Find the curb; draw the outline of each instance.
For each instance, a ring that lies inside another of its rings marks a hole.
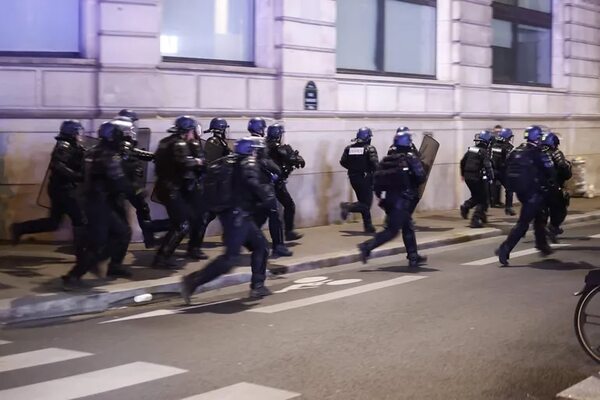
[[[180,275],[156,280],[122,284],[95,288],[98,292],[91,294],[72,294],[64,293],[34,296],[28,296],[0,301],[0,324],[8,324],[52,318],[67,317],[81,314],[100,313],[116,307],[131,303],[133,297],[144,294],[179,296]],[[292,273],[358,262],[361,258],[355,249],[339,252],[274,263],[271,269],[275,273]],[[503,230],[495,228],[485,228],[466,233],[450,234],[445,237],[433,239],[419,243],[420,250],[461,243],[503,235]],[[251,272],[241,272],[222,276],[198,289],[196,293],[209,291],[250,282]],[[373,250],[370,259],[400,254],[405,250],[403,245],[398,244]],[[600,219],[600,211],[569,216],[563,225],[567,225]]]

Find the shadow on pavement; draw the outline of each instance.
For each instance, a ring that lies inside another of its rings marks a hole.
[[[382,267],[374,269],[367,269],[359,270],[359,272],[385,272],[404,273],[408,273],[412,274],[428,272],[434,272],[439,271],[438,269],[423,267],[414,268],[410,268],[406,266],[390,266]]]
[[[522,265],[511,265],[501,268],[530,268],[546,270],[566,271],[575,270],[589,270],[598,268],[598,266],[593,265],[586,262],[565,262],[557,259],[551,258],[540,260],[528,264]]]

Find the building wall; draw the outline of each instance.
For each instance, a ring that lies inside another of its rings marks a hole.
[[[600,125],[600,5],[590,0],[553,0],[552,88],[492,84],[491,0],[437,0],[437,80],[336,73],[336,0],[256,0],[256,67],[162,62],[159,48],[161,0],[82,0],[82,59],[0,57],[0,231],[6,238],[10,222],[45,215],[45,210],[35,205],[57,129],[64,118],[80,118],[90,131],[123,107],[133,108],[142,115],[141,125],[152,128],[151,147],[153,151],[176,115],[194,114],[205,126],[214,115],[227,117],[234,137],[243,137],[248,118],[259,115],[286,122],[286,141],[303,153],[308,167],[293,173],[288,185],[297,205],[298,226],[322,225],[339,220],[339,202],[352,199],[352,192],[338,161],[342,150],[360,126],[368,125],[375,131],[374,144],[383,155],[399,125],[407,125],[417,133],[415,140],[419,145],[424,131],[431,131],[442,145],[420,209],[449,209],[457,207],[468,194],[458,175],[458,162],[477,131],[499,123],[519,132],[533,122],[548,125],[563,135],[562,146],[566,154],[586,156],[590,183],[596,183],[600,166],[600,140],[595,139]],[[303,110],[304,86],[311,79],[318,86],[318,111]],[[60,233],[44,236],[49,239],[63,239],[69,235],[64,228]],[[155,217],[165,216],[161,206],[152,205]]]

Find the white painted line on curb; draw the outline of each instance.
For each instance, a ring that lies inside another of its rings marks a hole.
[[[0,399],[21,400],[43,399],[48,400],[69,400],[98,394],[183,373],[188,372],[182,369],[145,362],[136,362],[109,368],[29,385],[4,390],[0,390]]]
[[[184,400],[288,400],[300,396],[300,394],[296,393],[250,383],[243,382],[232,385],[209,392],[183,399]]]
[[[0,345],[10,344],[11,343],[10,341],[0,340]]]
[[[385,281],[372,283],[351,288],[330,293],[282,303],[268,306],[254,308],[247,310],[248,312],[267,313],[274,313],[293,309],[329,301],[343,298],[376,290],[420,280],[426,278],[426,276],[403,276],[401,277]]]
[[[493,256],[495,257],[490,257],[466,263],[460,264],[466,266],[481,266],[490,264],[494,263],[498,263],[498,256]],[[510,259],[512,259],[538,253],[540,251],[532,247],[532,249],[523,250],[515,252],[510,254]],[[569,247],[572,244],[554,244],[550,246],[553,248]]]
[[[180,314],[187,310],[194,309],[216,305],[236,301],[241,299],[239,298],[225,300],[189,306],[179,309],[172,310],[164,309],[155,310],[143,313],[120,318],[100,322],[97,324],[103,324],[119,322],[156,317],[164,316],[169,315]]]
[[[561,399],[584,400],[589,400],[596,399],[600,398],[600,375],[593,375],[582,381],[572,386],[557,394],[557,398]]]
[[[93,355],[94,354],[57,348],[46,348],[44,349],[21,353],[0,357],[0,372],[3,372],[20,369],[55,363]]]

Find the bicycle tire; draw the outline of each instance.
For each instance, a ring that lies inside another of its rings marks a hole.
[[[596,286],[582,294],[577,304],[575,311],[574,319],[575,333],[580,344],[587,354],[598,363],[600,363],[600,355],[592,350],[592,347],[585,336],[585,331],[583,327],[585,323],[584,316],[585,307],[586,307],[594,296],[600,292],[600,286]]]

